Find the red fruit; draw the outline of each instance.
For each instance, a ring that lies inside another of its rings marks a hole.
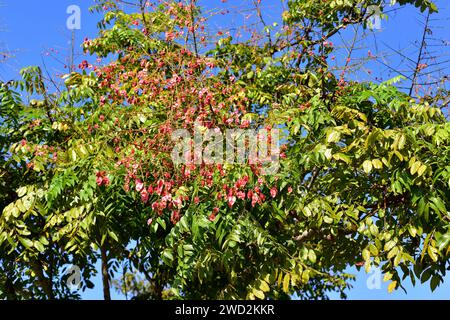
[[[238,199],[245,200],[245,192],[241,191],[238,191],[236,194]]]
[[[141,180],[137,179],[135,182],[136,186],[136,191],[139,192],[144,188],[143,182]]]
[[[149,195],[146,189],[144,189],[146,188],[142,189],[141,194],[141,198],[142,202],[146,203],[148,201],[149,197]]]
[[[110,181],[108,177],[106,176],[104,177],[103,178],[103,184],[105,185],[109,185]]]
[[[236,201],[236,197],[234,196],[228,196],[228,204],[230,208],[233,206]]]
[[[171,215],[171,221],[174,225],[175,224],[180,220],[180,215],[179,211],[173,211]]]
[[[103,178],[99,176],[97,176],[96,181],[97,185],[100,186],[101,186],[103,182]]]
[[[277,194],[277,192],[278,192],[276,187],[273,187],[270,191],[270,193],[273,199],[274,198],[275,198]]]

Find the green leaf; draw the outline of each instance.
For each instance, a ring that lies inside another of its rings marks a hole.
[[[87,279],[86,278],[85,283],[87,288],[92,289],[93,289],[95,285],[94,284],[93,282]]]
[[[421,276],[421,283],[424,283],[429,280],[432,274],[431,269],[429,268],[426,270],[425,270]]]
[[[43,244],[38,241],[34,241],[33,244],[36,249],[40,252],[42,252],[40,253],[44,252],[45,248],[44,248]]]
[[[348,164],[351,163],[351,159],[348,155],[341,153],[335,153],[337,154],[333,154],[333,158],[336,160],[340,160]]]
[[[309,262],[310,260],[313,264],[314,263],[316,262],[316,258],[317,258],[315,253],[314,250],[309,250],[308,255]]]
[[[166,229],[166,224],[165,220],[161,217],[158,217],[156,221],[157,223],[157,224],[161,225],[161,226],[165,231]]]
[[[112,231],[108,231],[108,233],[113,240],[117,242],[119,242],[119,239],[117,235]]]
[[[446,214],[447,212],[444,202],[439,198],[435,197],[430,198],[430,199],[436,207],[442,214]]]
[[[450,233],[448,232],[436,238],[436,244],[438,248],[439,251],[443,251],[444,249],[448,247],[450,240]]]
[[[78,149],[82,155],[86,156],[88,154],[87,150],[84,145],[81,145]]]
[[[33,247],[34,244],[33,241],[27,238],[19,238],[19,240],[26,249],[30,249],[29,248]]]
[[[430,285],[431,290],[433,291],[437,288],[441,281],[438,275],[434,275],[431,280]]]

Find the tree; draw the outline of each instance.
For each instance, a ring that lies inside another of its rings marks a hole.
[[[18,184],[6,185],[11,195],[1,203],[4,208],[0,220],[1,260],[16,265],[0,283],[0,292],[7,298],[51,298],[74,297],[59,280],[62,266],[71,262],[83,270],[83,288],[90,286],[96,260],[101,259],[104,298],[109,299],[111,282],[121,263],[128,267],[117,286],[144,298],[288,299],[293,293],[302,298],[325,298],[328,290],[344,292],[353,277],[345,273],[346,266],[357,264],[367,269],[380,264],[392,291],[406,278],[430,281],[432,289],[441,283],[446,271],[450,236],[448,229],[450,171],[449,150],[450,125],[442,110],[442,95],[417,100],[395,88],[398,77],[380,84],[351,81],[330,71],[327,58],[334,49],[328,40],[348,25],[368,22],[367,8],[380,2],[355,0],[335,1],[291,0],[279,26],[265,27],[241,42],[225,34],[208,35],[205,16],[194,1],[163,1],[153,4],[140,0],[131,14],[119,7],[120,1],[100,1],[93,9],[105,12],[98,38],[83,41],[85,51],[109,62],[96,66],[84,60],[78,70],[65,76],[65,89],[51,93],[38,67],[23,70],[23,80],[1,84],[2,105],[15,112],[14,121],[1,124],[10,135],[2,143],[5,175],[14,175]],[[183,129],[207,139],[211,131],[264,128],[271,140],[279,128],[281,132],[280,146],[270,155],[279,161],[279,169],[266,175],[262,163],[210,163],[191,157],[186,164],[173,162],[174,130]],[[400,5],[413,4],[430,13],[437,10],[433,3],[424,0],[399,1]],[[16,91],[27,92],[32,101],[23,101]]]

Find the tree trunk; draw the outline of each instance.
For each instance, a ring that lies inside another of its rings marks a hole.
[[[48,299],[54,299],[53,289],[52,287],[52,283],[49,279],[44,276],[42,264],[38,261],[33,261],[32,264],[32,269],[36,275],[39,286],[42,288]]]
[[[105,245],[102,245],[100,249],[101,250],[102,274],[103,290],[104,300],[111,300],[110,291],[110,281],[108,271],[108,260]]]

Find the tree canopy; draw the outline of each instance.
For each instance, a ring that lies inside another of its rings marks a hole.
[[[0,298],[80,298],[65,285],[64,267],[72,263],[82,270],[82,288],[91,288],[97,260],[102,262],[103,295],[108,300],[113,279],[124,265],[129,272],[120,280],[136,297],[156,299],[288,299],[294,294],[301,298],[325,298],[330,290],[344,293],[353,276],[344,271],[353,264],[368,270],[380,265],[391,291],[402,286],[404,280],[428,282],[434,290],[444,279],[450,252],[450,124],[443,110],[443,91],[427,97],[409,95],[394,85],[403,79],[399,77],[380,83],[354,81],[329,69],[329,58],[335,49],[330,40],[338,32],[353,24],[368,25],[370,5],[385,6],[379,0],[290,0],[279,24],[262,27],[243,40],[209,32],[207,16],[194,1],[137,2],[133,10],[123,10],[116,1],[99,1],[92,9],[104,13],[97,38],[84,40],[83,49],[93,57],[81,62],[77,70],[64,76],[64,87],[53,88],[39,67],[23,68],[20,80],[1,83],[1,140]],[[228,129],[280,129],[280,144],[275,153],[280,165],[274,174],[263,174],[261,165],[230,163],[172,163],[173,132],[178,129],[205,132],[211,128],[224,132]],[[423,11],[436,12],[436,6],[429,0],[399,0],[397,5],[414,5]]]

